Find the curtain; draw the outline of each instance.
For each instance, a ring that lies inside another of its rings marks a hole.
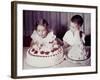
[[[23,10],[23,36],[30,36],[35,28],[37,26],[35,26],[37,21],[42,18],[46,19],[49,25],[48,28],[53,30],[57,37],[61,39],[62,39],[65,33],[68,29],[70,24],[70,20],[72,16],[77,15],[77,14],[82,16],[84,20],[84,23],[82,27],[82,31],[87,35],[90,35],[91,33],[91,24],[90,26],[91,20],[90,22],[91,18],[90,20],[91,14],[89,13],[80,13],[66,12],[57,12],[43,11],[35,11],[27,10]]]

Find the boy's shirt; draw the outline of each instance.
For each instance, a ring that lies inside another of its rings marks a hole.
[[[73,32],[70,30],[66,32],[63,38],[63,42],[64,41],[70,45],[71,46],[68,52],[68,56],[67,54],[68,58],[75,60],[82,60],[87,59],[87,54],[84,48],[83,43],[82,37],[83,37],[85,36],[80,37],[80,32],[78,31],[77,33],[77,30],[73,36]]]
[[[80,34],[79,31],[77,31],[73,34],[74,33],[70,30],[68,30],[65,34],[63,38],[63,41],[67,42],[70,46],[77,45],[81,45],[83,40],[83,39],[80,38]]]

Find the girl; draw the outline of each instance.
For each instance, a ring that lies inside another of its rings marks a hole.
[[[35,47],[37,50],[42,50],[41,48],[45,47],[45,50],[49,50],[52,49],[52,47],[55,47],[55,48],[58,47],[58,42],[56,36],[53,34],[53,31],[50,31],[48,30],[48,22],[45,19],[42,19],[37,23],[37,27],[36,30],[33,31],[32,35],[31,34],[32,42],[31,42],[31,47]],[[46,47],[45,46],[46,46]]]

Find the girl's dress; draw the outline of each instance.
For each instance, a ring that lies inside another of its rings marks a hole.
[[[52,47],[53,46],[49,43],[52,42],[56,39],[56,36],[52,33],[54,32],[49,32],[45,38],[41,38],[38,34],[37,31],[34,31],[31,36],[32,39],[34,43],[38,44],[38,46],[41,45],[39,46],[43,45],[47,46],[48,49]]]

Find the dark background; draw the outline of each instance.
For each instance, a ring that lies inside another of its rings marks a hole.
[[[32,33],[36,26],[35,26],[37,21],[41,19],[42,18],[46,19],[49,24],[48,28],[53,30],[55,34],[58,38],[62,39],[65,33],[68,29],[69,28],[70,20],[72,16],[77,15],[77,14],[82,16],[84,20],[84,23],[82,27],[82,31],[86,34],[86,45],[90,45],[91,28],[90,22],[91,24],[91,20],[90,17],[91,19],[91,14],[89,13],[80,13],[64,12],[57,12],[43,11],[23,10],[23,46],[25,47],[30,45],[31,39],[30,37]]]

